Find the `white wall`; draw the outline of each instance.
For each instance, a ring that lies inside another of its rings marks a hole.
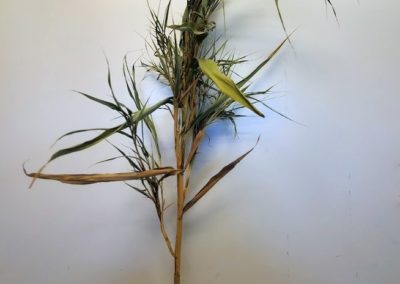
[[[289,47],[282,52],[256,84],[260,87],[277,83],[275,98],[269,104],[306,126],[298,125],[269,112],[266,120],[245,119],[240,122],[240,139],[233,139],[231,132],[222,127],[210,131],[217,136],[210,145],[204,145],[203,152],[210,152],[213,159],[203,158],[195,184],[201,185],[212,172],[250,147],[261,132],[262,138],[255,151],[188,214],[185,233],[183,273],[184,283],[325,284],[400,284],[400,155],[399,36],[398,0],[334,1],[339,15],[340,27],[319,0],[288,1],[281,1],[289,30],[299,27],[293,39],[295,53]],[[122,56],[129,50],[133,56],[145,55],[142,36],[147,35],[148,15],[144,1],[55,0],[0,0],[0,107],[1,139],[0,158],[0,283],[11,284],[80,284],[171,283],[172,263],[159,235],[157,223],[150,203],[123,185],[93,185],[82,188],[39,180],[32,190],[28,190],[29,180],[23,176],[21,166],[26,159],[29,170],[36,170],[50,155],[49,145],[60,135],[69,130],[113,123],[111,114],[69,91],[76,89],[107,97],[103,49],[111,62],[117,88],[122,89],[120,68]],[[230,1],[227,6],[227,33],[236,52],[259,59],[274,47],[283,36],[271,0]],[[84,154],[61,159],[47,169],[51,172],[125,170],[125,165],[87,168],[94,162],[108,156],[112,152],[106,144]],[[148,84],[143,88],[152,95],[158,90]],[[60,144],[66,146],[80,140],[76,137]]]

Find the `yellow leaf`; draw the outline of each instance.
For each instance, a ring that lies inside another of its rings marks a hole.
[[[251,110],[259,116],[264,117],[263,113],[261,112],[252,105],[245,96],[239,89],[232,79],[227,76],[220,71],[217,63],[212,60],[208,59],[198,59],[199,66],[202,71],[209,79],[213,81],[220,91],[225,95],[229,97],[233,100],[239,103],[245,107]]]

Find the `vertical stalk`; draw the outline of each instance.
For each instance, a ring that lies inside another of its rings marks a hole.
[[[176,231],[175,254],[175,265],[174,280],[174,284],[180,284],[180,280],[181,276],[180,274],[181,268],[181,256],[182,248],[183,226],[183,215],[184,199],[183,174],[179,174],[177,178],[178,186],[177,185],[178,197],[177,216]]]
[[[182,250],[183,218],[183,211],[185,198],[184,185],[184,176],[183,167],[185,148],[185,140],[181,130],[182,125],[182,120],[180,110],[177,104],[174,110],[174,124],[175,146],[177,169],[180,171],[177,175],[177,201],[176,224],[176,235],[175,239],[174,262],[174,284],[180,284],[181,274],[181,254]]]
[[[182,250],[183,228],[183,218],[185,198],[186,192],[188,188],[185,184],[185,176],[190,175],[185,173],[184,164],[185,166],[185,154],[188,135],[183,130],[187,131],[186,127],[190,124],[194,116],[196,107],[195,102],[195,93],[197,81],[193,77],[193,69],[194,57],[197,51],[198,46],[192,34],[186,31],[182,33],[181,43],[182,59],[182,73],[180,74],[182,82],[181,87],[175,98],[174,105],[174,123],[175,145],[176,160],[178,173],[177,176],[177,204],[176,227],[176,232],[174,256],[175,263],[174,284],[181,284],[181,262]],[[192,15],[191,12],[195,3],[188,0],[185,14],[182,21],[184,23],[190,23]]]

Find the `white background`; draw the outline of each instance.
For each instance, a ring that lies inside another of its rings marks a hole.
[[[296,124],[268,111],[266,119],[244,118],[239,123],[239,138],[234,138],[229,123],[210,129],[211,142],[203,145],[195,179],[194,191],[218,169],[253,145],[259,133],[261,140],[254,152],[187,214],[183,250],[183,283],[278,284],[400,284],[400,135],[399,52],[400,4],[394,0],[335,0],[340,26],[319,0],[282,1],[282,8],[289,30],[298,28],[293,38],[294,49],[286,47],[256,81],[255,89],[276,84],[274,98],[269,101],[270,105],[301,123]],[[123,55],[129,51],[132,58],[146,56],[143,37],[147,36],[149,15],[144,1],[124,0],[107,1],[103,0],[0,0],[0,158],[0,282],[6,284],[79,284],[172,283],[172,260],[165,249],[151,204],[123,184],[94,185],[83,187],[65,185],[49,181],[38,181],[32,190],[28,189],[29,180],[22,174],[22,163],[27,160],[28,170],[36,170],[51,154],[49,147],[58,136],[70,130],[114,124],[113,114],[70,91],[76,89],[107,98],[105,53],[110,60],[117,91],[124,95],[120,72]],[[284,35],[277,19],[272,0],[230,1],[226,8],[227,36],[238,55],[250,54],[251,62],[242,69],[248,70],[273,49]],[[105,170],[121,171],[129,168],[123,163],[87,168],[95,162],[116,153],[106,143],[80,155],[72,155],[49,166],[48,172],[91,172]],[[161,90],[145,80],[141,89],[146,95],[155,95]],[[58,147],[71,145],[82,140],[82,136],[63,141]],[[176,20],[185,1],[178,1],[173,9]],[[168,151],[169,128],[165,126],[162,137]]]

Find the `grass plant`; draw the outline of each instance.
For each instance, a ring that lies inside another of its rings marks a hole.
[[[236,127],[235,121],[244,114],[238,111],[244,108],[260,117],[264,117],[261,107],[271,108],[263,100],[272,88],[249,93],[252,78],[263,69],[289,40],[290,35],[287,31],[279,5],[279,1],[275,0],[278,16],[287,35],[275,49],[248,74],[243,74],[237,82],[232,79],[235,67],[247,61],[245,57],[238,57],[226,50],[226,41],[215,35],[216,23],[211,20],[214,13],[224,5],[223,0],[188,0],[181,20],[179,24],[174,23],[171,17],[171,0],[165,2],[166,7],[162,16],[150,7],[151,35],[146,47],[153,55],[141,64],[149,72],[156,74],[159,81],[169,86],[172,95],[150,106],[148,99],[139,94],[135,73],[136,64],[130,64],[124,58],[123,71],[125,84],[130,103],[122,103],[119,97],[114,90],[111,80],[110,69],[108,69],[108,84],[112,98],[108,102],[83,92],[77,92],[90,100],[114,111],[119,116],[119,121],[114,127],[76,130],[65,134],[59,139],[84,132],[96,133],[92,138],[76,145],[56,151],[41,169],[33,173],[24,172],[32,178],[32,184],[37,179],[54,180],[65,183],[82,185],[105,182],[123,182],[153,203],[160,226],[160,231],[168,250],[174,261],[174,284],[181,283],[181,262],[184,217],[209,191],[254,149],[252,148],[214,174],[197,193],[188,201],[188,192],[192,189],[191,178],[199,147],[209,126],[221,120],[228,120]],[[131,167],[131,172],[104,174],[45,174],[44,171],[47,164],[61,157],[93,147],[99,143],[107,141],[112,136],[121,136],[130,144],[128,149],[111,144],[120,155],[104,162],[120,158],[125,159]],[[156,124],[151,114],[159,111],[168,111],[173,124],[173,132],[170,136],[174,143],[175,165],[164,165]],[[165,227],[164,215],[167,207],[164,195],[164,181],[169,178],[176,178],[176,231],[173,239],[169,236]],[[331,1],[326,1],[335,14]],[[128,183],[135,179],[137,183]]]

